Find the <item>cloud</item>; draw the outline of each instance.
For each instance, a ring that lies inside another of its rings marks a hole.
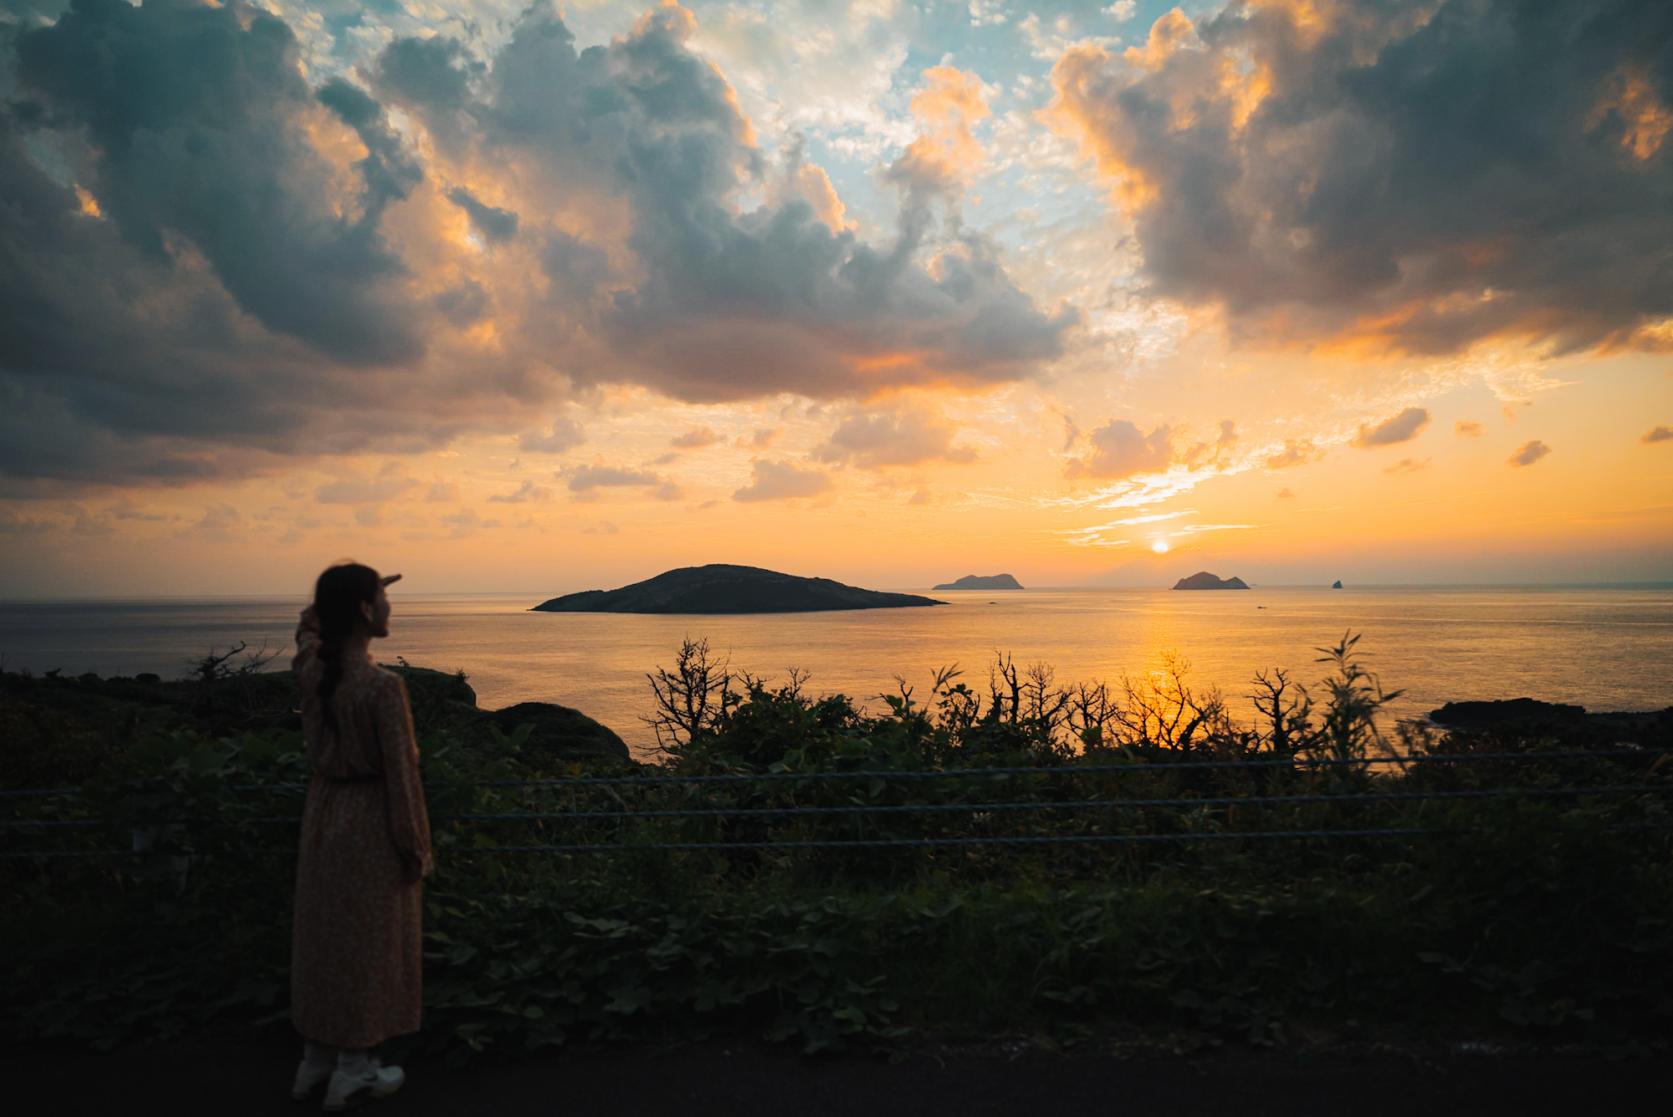
[[[1483,434],[1484,429],[1481,423],[1474,421],[1460,420],[1455,423],[1455,433],[1460,436],[1469,437],[1478,437]]]
[[[482,530],[501,526],[501,521],[494,519],[484,519],[473,509],[466,508],[458,512],[441,516],[438,521],[448,527],[451,539],[461,539],[473,535]]]
[[[818,461],[852,465],[864,469],[911,465],[933,460],[968,463],[976,458],[969,448],[952,446],[956,430],[935,416],[902,407],[875,411],[855,411],[844,417],[827,441],[814,448],[813,457]]]
[[[678,449],[693,449],[706,447],[722,441],[721,436],[706,426],[691,429],[672,439],[670,444]]]
[[[455,187],[447,192],[447,198],[466,212],[470,219],[473,229],[486,240],[496,243],[504,243],[515,237],[518,227],[518,218],[515,213],[488,205],[480,201],[468,190],[463,187]]]
[[[1352,441],[1355,446],[1367,448],[1396,444],[1415,438],[1430,421],[1430,414],[1426,408],[1409,407],[1393,417],[1373,426],[1360,425],[1358,436]]]
[[[663,479],[657,475],[649,472],[613,467],[583,465],[567,472],[567,486],[571,492],[581,492],[601,488],[651,486],[664,484]],[[565,473],[561,470],[558,476],[563,477]]]
[[[1322,455],[1322,451],[1318,449],[1311,439],[1286,439],[1283,448],[1267,456],[1264,461],[1266,468],[1275,470],[1304,464]]]
[[[1294,493],[1287,487],[1285,487],[1276,494],[1276,499],[1294,499]]]
[[[1136,15],[1136,0],[1116,0],[1103,11],[1117,22],[1125,22],[1131,20]]]
[[[1666,426],[1657,426],[1643,435],[1640,441],[1645,444],[1651,444],[1666,441],[1673,440],[1673,429]]]
[[[764,449],[770,446],[781,432],[781,428],[759,428],[746,438],[741,436],[736,443],[741,446],[747,446],[758,449]]]
[[[1173,457],[1170,429],[1167,425],[1157,426],[1148,435],[1129,420],[1113,420],[1088,435],[1093,450],[1087,457],[1070,461],[1067,476],[1107,479],[1122,479],[1137,473],[1161,471],[1169,465]]]
[[[415,487],[419,483],[409,478],[393,475],[381,475],[374,478],[350,477],[327,483],[315,490],[314,499],[320,503],[380,503],[394,499]]]
[[[135,506],[127,497],[123,497],[103,512],[112,519],[148,522],[162,522],[170,520],[171,516],[164,514],[147,512]]]
[[[518,449],[525,452],[562,453],[585,441],[586,436],[582,427],[574,420],[564,417],[554,418],[549,432],[526,432],[518,438]]]
[[[1522,445],[1508,460],[1508,464],[1514,467],[1525,467],[1533,464],[1551,452],[1550,448],[1540,440],[1532,440]]]
[[[1417,472],[1427,467],[1432,459],[1425,459],[1419,460],[1411,458],[1403,458],[1396,463],[1385,468],[1384,472],[1388,474],[1404,474]]]
[[[821,471],[800,469],[788,463],[759,460],[752,463],[752,479],[750,484],[734,492],[733,499],[740,502],[753,502],[810,497],[819,495],[831,489],[831,479]]]
[[[425,498],[426,503],[453,502],[460,499],[460,491],[456,482],[433,482],[427,491]]]
[[[511,493],[491,495],[487,498],[489,502],[500,503],[519,503],[543,501],[549,499],[551,495],[550,490],[536,485],[530,480],[524,480],[518,488]]]
[[[1520,336],[1567,351],[1626,346],[1666,348],[1665,322],[1673,312],[1673,277],[1644,246],[1672,241],[1673,57],[1659,47],[1673,32],[1673,6],[1614,0],[1548,9],[1533,19],[1519,0],[1438,0],[1422,5],[1335,0],[1325,4],[1233,3],[1195,23],[1176,8],[1155,22],[1145,45],[1118,52],[1095,46],[1070,47],[1056,63],[1051,121],[1093,155],[1135,234],[1149,294],[1222,310],[1235,337],[1300,345],[1327,338],[1423,355],[1455,352],[1493,336]]]
[[[291,456],[433,450],[466,433],[516,431],[519,418],[602,384],[640,384],[686,401],[762,399],[787,392],[840,401],[910,384],[984,386],[1032,376],[1063,352],[1079,312],[1041,306],[1013,280],[996,242],[960,222],[935,231],[911,222],[864,237],[848,222],[827,176],[799,154],[789,171],[765,155],[728,79],[692,46],[696,19],[680,6],[659,6],[601,45],[583,50],[549,3],[537,2],[503,29],[452,21],[463,37],[395,38],[361,66],[315,65],[314,50],[358,53],[383,25],[282,18],[250,4],[84,3],[52,21],[0,24],[0,493],[65,491],[103,483],[169,485],[282,470]],[[527,435],[525,448],[559,452],[565,433]]]

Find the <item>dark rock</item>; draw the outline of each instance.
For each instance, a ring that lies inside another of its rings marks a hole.
[[[842,610],[939,605],[945,603],[921,596],[865,590],[822,578],[805,578],[747,566],[713,564],[669,571],[650,579],[610,591],[592,590],[560,596],[534,606],[531,611],[667,614],[740,614]]]
[[[1337,589],[1343,589],[1343,583],[1339,580],[1337,580],[1332,583],[1331,589]]]
[[[1250,587],[1238,577],[1222,579],[1206,571],[1202,571],[1180,580],[1171,588],[1175,590],[1246,590]]]
[[[629,763],[632,757],[624,741],[612,730],[577,710],[552,703],[524,702],[498,710],[482,712],[481,719],[498,727],[502,732],[511,733],[522,723],[533,726],[527,745],[557,759],[591,760],[604,759]]]
[[[1008,572],[989,576],[966,575],[953,582],[940,584],[933,587],[935,591],[954,590],[1021,590],[1025,588]]]
[[[1549,703],[1524,697],[1510,700],[1449,702],[1428,714],[1429,720],[1449,728],[1484,728],[1533,722],[1548,723],[1555,721],[1575,722],[1586,716],[1583,706]]]

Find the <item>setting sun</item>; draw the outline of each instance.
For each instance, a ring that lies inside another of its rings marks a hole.
[[[1152,544],[1151,548],[1154,553],[1159,554],[1167,554],[1170,550],[1170,544],[1164,539],[1157,539]]]

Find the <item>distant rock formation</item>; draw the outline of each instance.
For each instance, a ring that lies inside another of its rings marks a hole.
[[[966,575],[953,582],[940,584],[933,587],[935,591],[954,590],[1020,590],[1024,588],[1011,574],[1003,573],[989,576]]]
[[[553,598],[532,607],[531,611],[663,614],[741,614],[824,611],[942,605],[947,603],[922,596],[866,590],[823,578],[806,578],[748,566],[712,564],[672,570],[641,582],[611,590],[589,590]]]
[[[1330,588],[1338,590],[1343,589],[1343,583],[1339,580],[1335,580]]]
[[[1202,571],[1180,580],[1171,588],[1175,590],[1246,590],[1250,587],[1238,577],[1222,579],[1211,573]]]

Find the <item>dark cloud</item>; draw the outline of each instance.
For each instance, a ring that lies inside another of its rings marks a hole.
[[[518,228],[518,218],[515,213],[482,203],[468,190],[463,187],[455,187],[448,192],[447,197],[469,215],[473,228],[484,238],[495,243],[506,243],[515,236]]]
[[[1427,467],[1432,459],[1422,459],[1404,458],[1394,464],[1384,468],[1384,472],[1390,474],[1403,474],[1417,472]]]
[[[1514,467],[1530,466],[1551,452],[1550,448],[1540,440],[1530,440],[1521,446],[1508,460],[1508,464]]]
[[[776,190],[725,77],[688,47],[693,18],[680,7],[658,7],[608,44],[580,51],[548,3],[535,3],[493,53],[443,37],[396,40],[351,77],[309,78],[293,30],[250,4],[87,2],[0,26],[0,496],[253,475],[302,454],[432,450],[469,431],[518,429],[518,417],[596,382],[640,383],[688,400],[753,398],[786,391],[839,400],[916,382],[986,384],[1029,375],[1062,350],[1076,312],[1042,310],[1009,276],[992,241],[957,227],[933,244],[920,231],[872,245],[821,217],[807,198]],[[433,227],[451,202],[494,252],[463,249]],[[324,12],[326,33],[358,34],[371,26],[351,4]],[[524,449],[567,449],[568,431],[523,436]],[[772,199],[740,210],[743,196]]]
[[[1235,333],[1279,341],[1356,334],[1410,353],[1449,353],[1495,333],[1545,339],[1563,351],[1610,345],[1661,345],[1649,328],[1673,313],[1673,272],[1650,246],[1673,242],[1673,138],[1666,126],[1673,96],[1673,5],[1625,0],[1560,5],[1532,0],[1447,0],[1421,5],[1375,0],[1335,1],[1301,6],[1233,3],[1194,27],[1177,9],[1156,23],[1148,45],[1118,56],[1085,46],[1068,51],[1054,70],[1061,119],[1081,134],[1108,174],[1121,180],[1121,203],[1132,216],[1152,293],[1224,308]]]
[[[831,488],[830,478],[820,470],[799,468],[789,463],[758,460],[752,463],[752,479],[750,484],[733,492],[733,500],[740,502],[755,502],[812,497],[825,493]]]
[[[1067,470],[1067,476],[1106,479],[1121,479],[1137,473],[1159,471],[1167,468],[1174,455],[1170,428],[1166,425],[1158,426],[1147,435],[1138,426],[1127,420],[1113,420],[1088,435],[1093,450],[1086,458],[1072,460]]]
[[[47,124],[56,132],[74,131],[93,147],[91,192],[128,241],[157,259],[167,258],[177,238],[201,254],[242,309],[272,329],[298,338],[341,361],[384,363],[414,359],[423,348],[380,285],[402,271],[377,229],[384,206],[410,188],[418,171],[402,158],[380,108],[364,94],[337,80],[315,93],[302,78],[295,39],[283,21],[238,5],[219,7],[82,3],[52,26],[19,35],[16,46],[20,94],[37,102]],[[360,206],[345,216],[334,211],[330,169],[308,138],[307,123],[314,104],[322,103],[356,131],[369,150],[358,166],[364,183]]]
[[[1673,429],[1666,426],[1657,426],[1643,435],[1640,441],[1645,444],[1649,444],[1673,440]]]
[[[421,48],[397,39],[376,67],[380,89],[408,104],[428,128],[461,138],[482,165],[525,159],[572,189],[600,191],[631,206],[633,223],[627,247],[646,267],[634,286],[613,277],[601,247],[569,233],[556,233],[542,264],[593,342],[604,349],[591,378],[636,379],[688,400],[738,399],[784,390],[834,398],[888,384],[948,381],[984,383],[1021,377],[1063,350],[1065,332],[1079,320],[1073,309],[1046,314],[1007,276],[992,242],[969,232],[944,245],[933,273],[919,259],[920,231],[877,248],[818,219],[811,204],[798,196],[739,213],[730,200],[740,191],[764,183],[768,173],[729,86],[713,67],[686,47],[695,20],[681,7],[656,8],[611,44],[576,52],[571,33],[548,4],[535,3],[477,79],[464,66],[463,48],[432,41]]]
[[[1480,422],[1461,420],[1455,423],[1455,433],[1460,436],[1471,437],[1478,437],[1483,434],[1484,428]]]
[[[1430,421],[1430,415],[1426,408],[1410,407],[1393,417],[1373,426],[1362,425],[1354,442],[1355,446],[1366,448],[1395,444],[1415,438]]]

